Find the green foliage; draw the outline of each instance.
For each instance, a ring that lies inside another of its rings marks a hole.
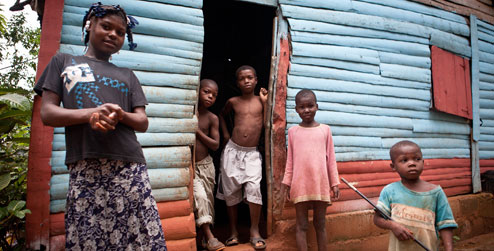
[[[0,250],[25,250],[25,215],[32,212],[26,208],[27,174],[27,160],[29,145],[32,103],[32,88],[34,83],[37,55],[39,47],[40,30],[29,28],[26,24],[26,19],[22,14],[14,15],[10,20],[6,21],[5,16],[0,14],[0,61],[9,65],[0,67],[0,203]]]

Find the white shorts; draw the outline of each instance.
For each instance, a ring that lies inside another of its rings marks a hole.
[[[226,201],[227,206],[232,206],[241,202],[244,198],[251,203],[262,205],[262,197],[260,189],[260,182],[262,178],[262,157],[256,147],[245,147],[237,145],[231,139],[226,145],[221,157],[220,168],[220,172],[218,186],[217,198]]]

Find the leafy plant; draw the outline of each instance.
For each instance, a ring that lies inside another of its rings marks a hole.
[[[32,212],[26,208],[27,174],[27,161],[29,145],[32,103],[33,94],[31,90],[34,83],[34,74],[36,67],[36,61],[39,45],[40,30],[27,27],[25,17],[21,14],[15,15],[7,22],[4,16],[0,14],[0,60],[3,64],[0,70],[0,201],[0,250],[25,250],[25,215]]]

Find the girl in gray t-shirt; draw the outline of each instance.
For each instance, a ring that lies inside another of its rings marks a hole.
[[[44,124],[55,127],[65,127],[66,143],[66,162],[70,175],[65,218],[66,250],[93,249],[130,250],[145,247],[150,250],[166,250],[164,236],[155,201],[151,194],[151,188],[142,149],[136,138],[135,131],[147,131],[148,121],[145,111],[146,99],[139,81],[130,69],[118,67],[109,62],[109,57],[121,49],[127,33],[131,51],[137,46],[133,41],[131,30],[138,22],[127,14],[119,5],[104,5],[97,3],[91,6],[84,17],[83,24],[84,43],[88,46],[84,56],[75,56],[59,53],[53,57],[35,86],[35,91],[42,96],[41,117]]]

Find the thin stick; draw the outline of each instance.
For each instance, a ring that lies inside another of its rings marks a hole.
[[[348,186],[358,194],[370,204],[374,207],[374,208],[385,220],[395,221],[390,217],[383,211],[379,208],[364,195],[359,191],[345,179],[341,177],[341,180]],[[428,251],[430,251],[424,244],[414,237],[413,236],[413,240],[425,250]]]

